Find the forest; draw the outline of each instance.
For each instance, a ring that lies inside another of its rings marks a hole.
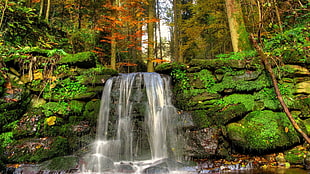
[[[310,2],[305,0],[124,0],[0,0],[0,155],[0,172],[7,164],[20,163],[37,163],[60,156],[70,155],[86,147],[95,136],[95,129],[102,91],[102,84],[108,79],[121,73],[142,72],[158,72],[172,76],[176,107],[182,111],[191,113],[195,127],[191,131],[210,129],[219,134],[215,135],[229,140],[221,142],[226,149],[224,153],[219,150],[221,145],[217,146],[216,153],[203,152],[196,150],[189,152],[194,159],[209,157],[216,158],[227,157],[236,150],[230,151],[226,144],[230,144],[237,149],[243,149],[240,153],[265,154],[301,145],[303,141],[310,142],[306,135],[310,130],[310,114],[310,78]],[[261,121],[258,125],[266,125],[267,127],[256,127],[261,139],[240,133],[240,125],[254,129],[251,121]],[[279,128],[283,132],[278,132],[271,120],[281,118],[281,113],[286,113],[290,121],[283,119]],[[303,160],[310,157],[308,150],[303,149]],[[295,130],[302,134],[296,136]],[[219,145],[222,138],[217,138]],[[256,115],[264,118],[256,119]],[[262,132],[268,128],[270,132]]]
[[[210,2],[186,0],[162,1],[114,0],[108,1],[100,0],[92,1],[74,0],[62,1],[40,0],[10,1],[1,1],[2,14],[0,23],[1,35],[1,51],[4,68],[7,59],[14,59],[16,53],[25,52],[25,49],[44,49],[50,53],[50,59],[58,59],[51,54],[60,52],[67,53],[75,53],[87,51],[91,51],[96,53],[100,62],[115,69],[125,65],[134,66],[142,64],[149,64],[148,68],[151,72],[154,65],[168,61],[188,63],[192,59],[200,59],[213,58],[234,52],[242,52],[251,55],[253,49],[249,40],[249,34],[253,34],[260,44],[264,45],[264,49],[276,59],[286,58],[296,54],[306,55],[308,34],[307,26],[309,14],[307,1],[261,1],[215,1]],[[23,59],[31,60],[30,56],[24,55]],[[168,33],[168,37],[161,37],[163,32]],[[165,31],[161,31],[162,26],[166,26]],[[299,59],[306,59],[302,55]],[[293,49],[297,52],[287,51]]]

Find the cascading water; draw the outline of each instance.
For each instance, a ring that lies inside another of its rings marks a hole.
[[[172,166],[175,167],[176,162],[170,159],[177,159],[180,145],[176,131],[176,123],[177,113],[175,107],[171,104],[170,77],[166,76],[162,76],[156,73],[130,73],[121,75],[110,79],[106,82],[102,96],[100,112],[97,128],[97,139],[94,145],[94,152],[85,157],[86,164],[83,169],[84,173],[123,173],[155,173],[166,173],[170,171]]]

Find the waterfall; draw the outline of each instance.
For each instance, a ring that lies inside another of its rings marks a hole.
[[[177,112],[171,101],[170,77],[161,75],[156,73],[132,73],[128,74],[120,74],[119,76],[108,79],[106,83],[103,91],[97,127],[97,135],[92,154],[85,158],[88,163],[84,170],[86,174],[88,172],[104,173],[107,171],[114,171],[116,174],[118,170],[123,171],[126,167],[126,173],[139,173],[148,169],[146,168],[157,163],[163,163],[163,159],[175,159],[178,155],[177,145],[180,144],[176,132],[176,125]],[[163,173],[167,172],[168,168],[172,162],[165,160],[166,168],[158,169]]]

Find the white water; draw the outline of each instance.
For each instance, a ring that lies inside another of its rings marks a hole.
[[[164,77],[156,73],[133,73],[129,74],[121,74],[120,76],[109,79],[106,83],[103,92],[97,128],[97,139],[94,145],[94,149],[92,154],[85,158],[88,165],[84,166],[83,173],[118,173],[117,166],[124,166],[121,171],[124,172],[124,168],[129,168],[125,173],[140,173],[150,166],[162,163],[166,164],[169,171],[171,160],[178,157],[178,137],[175,131],[175,120],[177,113],[175,107],[171,104],[170,78],[166,76]]]

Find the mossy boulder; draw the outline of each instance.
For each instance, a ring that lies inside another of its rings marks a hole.
[[[58,62],[58,64],[68,64],[72,66],[75,66],[83,68],[88,68],[95,67],[96,65],[96,54],[92,52],[79,52],[81,53],[72,54],[68,54],[62,57]]]
[[[302,141],[299,133],[295,131],[294,127],[292,125],[289,120],[284,113],[269,111],[271,110],[265,110],[263,111],[255,111],[250,113],[239,122],[231,123],[227,125],[227,130],[228,136],[231,141],[235,146],[240,148],[246,150],[254,152],[266,152],[266,151],[284,148],[291,146]],[[305,127],[302,122],[297,120],[297,121],[304,131]]]
[[[214,123],[216,123],[218,125],[225,125],[233,120],[237,120],[243,118],[248,112],[248,111],[244,104],[237,104],[233,105],[230,105],[224,108],[219,111],[218,111],[211,115],[212,118],[213,116]]]
[[[183,70],[187,69],[187,65],[184,64],[179,62],[173,62],[171,63],[163,63],[159,65],[156,66],[155,69],[156,72],[165,74],[169,74],[175,69],[179,69]]]

